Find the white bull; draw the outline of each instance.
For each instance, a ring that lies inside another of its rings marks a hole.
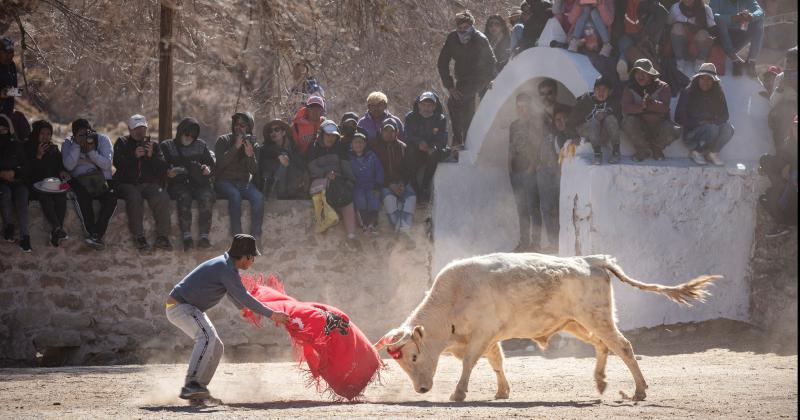
[[[550,337],[560,331],[566,331],[595,346],[597,360],[594,375],[598,391],[602,394],[606,387],[605,368],[609,349],[620,357],[631,372],[635,381],[634,400],[644,400],[647,386],[636,360],[630,343],[617,328],[609,271],[623,282],[636,288],[661,294],[675,302],[689,306],[691,299],[702,302],[709,293],[704,289],[707,284],[722,277],[705,275],[675,286],[642,283],[628,277],[611,256],[601,255],[565,258],[531,253],[498,253],[453,261],[439,273],[427,295],[401,326],[388,332],[375,346],[379,350],[384,347],[410,377],[417,392],[424,393],[431,389],[440,354],[450,352],[463,363],[461,377],[450,400],[461,401],[465,399],[471,371],[480,357],[485,355],[496,374],[498,385],[496,399],[508,398],[510,389],[503,370],[503,355],[500,340],[512,338],[531,338],[544,349]]]

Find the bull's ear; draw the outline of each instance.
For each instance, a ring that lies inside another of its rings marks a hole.
[[[420,325],[418,325],[414,327],[413,332],[414,335],[418,335],[420,337],[418,338],[423,338],[424,332],[424,327]]]

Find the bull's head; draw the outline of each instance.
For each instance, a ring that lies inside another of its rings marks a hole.
[[[426,345],[425,332],[422,326],[418,325],[413,327],[405,326],[391,330],[373,346],[378,350],[386,347],[388,354],[393,357],[412,380],[415,390],[420,393],[427,393],[432,387],[433,377],[437,367],[440,352]]]

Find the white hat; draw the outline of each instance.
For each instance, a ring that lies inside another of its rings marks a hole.
[[[715,65],[712,63],[704,63],[699,67],[698,72],[691,78],[693,79],[699,76],[704,76],[702,75],[708,76],[716,82],[720,81]]]
[[[437,102],[437,99],[434,93],[429,91],[426,91],[421,94],[419,98],[419,102],[421,102],[425,100],[429,100],[435,103]]]
[[[131,116],[128,123],[128,127],[131,131],[132,130],[141,126],[148,127],[148,125],[146,119],[143,115],[137,114],[132,116]]]
[[[68,183],[62,181],[61,179],[53,177],[49,177],[41,181],[34,183],[34,188],[39,191],[45,193],[62,193],[67,191],[70,187]]]

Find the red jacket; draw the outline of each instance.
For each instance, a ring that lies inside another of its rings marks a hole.
[[[320,121],[314,122],[308,121],[306,118],[306,107],[302,107],[296,114],[291,125],[292,137],[295,143],[297,150],[304,158],[307,157],[307,153],[310,145],[313,144],[318,130],[325,117],[320,117]]]

